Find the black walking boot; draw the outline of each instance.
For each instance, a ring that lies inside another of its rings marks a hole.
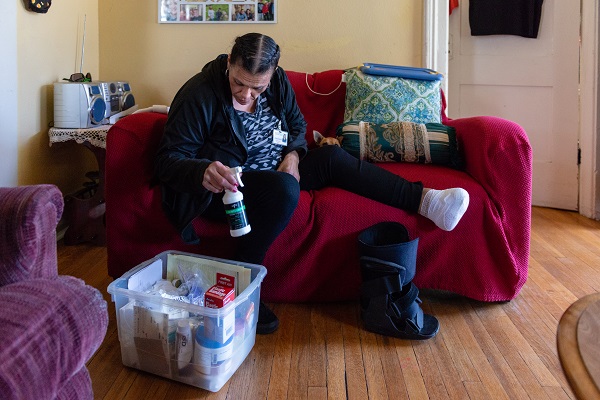
[[[420,290],[412,283],[416,270],[416,259],[418,243],[418,238],[410,241],[407,229],[403,225],[393,222],[383,222],[375,225],[361,232],[358,237],[362,278],[363,282],[361,286],[361,316],[365,329],[379,334],[412,340],[424,340],[434,337],[439,330],[439,321],[433,316],[424,314],[420,306],[421,301],[418,296]]]

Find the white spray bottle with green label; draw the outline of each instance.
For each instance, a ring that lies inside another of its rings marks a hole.
[[[225,193],[223,200],[226,215],[230,228],[230,233],[232,237],[238,237],[247,234],[252,230],[247,218],[243,199],[243,195],[240,190],[233,192],[225,189]],[[237,183],[240,187],[244,187],[240,176],[242,169],[240,166],[236,167],[230,168],[231,173],[235,178]]]

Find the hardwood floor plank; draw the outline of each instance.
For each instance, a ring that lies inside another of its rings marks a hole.
[[[117,331],[112,328],[112,332],[108,332],[103,344],[88,363],[87,366],[91,376],[96,377],[92,381],[92,386],[96,399],[103,399],[111,388],[115,383],[119,375],[124,368],[121,361],[121,354]],[[115,329],[117,327],[113,325]]]
[[[439,335],[443,338],[446,346],[451,355],[452,361],[458,372],[462,381],[479,382],[480,380],[476,370],[468,354],[462,345],[460,338],[460,333],[453,328],[453,320],[460,317],[462,310],[455,301],[447,301],[445,302],[439,302],[432,305],[433,314],[439,319],[441,327]]]
[[[115,399],[123,399],[127,394],[133,385],[135,381],[139,376],[143,375],[143,373],[124,368],[119,370],[120,371],[115,380],[109,388],[105,395],[101,398],[108,400]],[[146,398],[145,394],[141,394],[138,398],[141,399]]]
[[[126,400],[154,397],[154,393],[150,391],[150,386],[151,388],[153,382],[157,382],[158,380],[155,376],[148,374],[139,374],[135,379],[129,389],[126,395],[121,399]]]
[[[586,280],[589,285],[593,287],[594,293],[600,289],[600,277],[597,266],[598,256],[593,254],[586,249],[569,248],[563,250],[565,257],[558,260],[564,264],[565,268],[575,274],[582,279]]]
[[[544,324],[538,319],[533,318],[535,313],[531,312],[525,313],[526,302],[514,301],[506,305],[507,316],[503,318],[502,327],[508,337],[511,337],[515,347],[534,375],[541,386],[558,386],[558,383],[549,371],[540,356],[547,351],[552,352],[554,351],[548,347],[554,345],[552,340],[544,342],[542,336],[535,336],[531,330],[533,325],[540,327]],[[522,318],[518,327],[513,322],[517,317]],[[514,312],[518,306],[521,306],[521,312]],[[528,335],[534,340],[529,340],[523,335]],[[533,348],[536,347],[537,351]]]
[[[451,320],[452,325],[451,328],[457,332],[464,349],[468,355],[470,360],[478,375],[478,379],[483,385],[491,396],[496,399],[508,399],[509,397],[491,365],[487,356],[483,351],[480,345],[475,338],[472,330],[473,328],[467,321],[465,317],[472,309],[467,303],[461,301],[460,304],[461,313]]]
[[[519,337],[521,334],[515,329],[513,324],[504,311],[501,304],[489,304],[476,308],[477,315],[482,321],[488,332],[493,339],[504,358],[510,366],[521,385],[530,398],[541,399],[547,398],[545,391],[543,390],[536,377],[527,364],[521,355],[522,348],[519,345]]]
[[[553,354],[557,354],[557,349],[551,344],[556,334],[556,328],[558,324],[558,320],[550,313],[544,307],[552,302],[534,289],[533,285],[526,285],[523,290],[529,296],[524,296],[511,302],[503,304],[503,310],[510,319],[513,325],[520,333],[528,343],[530,347],[541,353],[551,352]]]
[[[537,317],[544,315],[540,310],[544,303],[537,303],[536,305],[532,295],[524,301],[514,302],[505,305],[505,310],[511,320],[515,325],[516,329],[520,331],[532,350],[525,355],[523,355],[524,359],[529,360],[530,367],[537,372],[538,378],[542,386],[555,386],[566,385],[566,378],[562,372],[558,358],[558,354],[556,346],[556,332],[558,325],[558,321],[555,321],[551,327],[547,327],[547,324],[540,321]],[[533,304],[533,306],[528,305],[530,300]],[[538,362],[543,363],[543,368]]]
[[[270,373],[273,363],[272,353],[274,355],[275,348],[274,343],[268,340],[264,340],[260,335],[258,335],[254,348],[231,379],[229,385],[228,392],[233,394],[237,399],[263,399],[267,397],[267,390],[269,386]]]
[[[389,399],[408,399],[408,393],[401,366],[395,350],[395,339],[381,335],[377,335],[377,340],[384,378],[386,382],[387,395]]]
[[[494,367],[490,363],[485,354],[482,350],[476,350],[477,346],[474,345],[469,351],[473,351],[470,354],[473,359],[474,364],[478,370],[481,382],[493,399],[511,399],[511,393],[520,389],[522,389],[521,385],[507,389],[503,382],[507,383],[507,378],[502,372],[498,374]],[[474,342],[477,343],[475,339],[473,339]]]
[[[549,307],[554,318],[558,321],[564,311],[571,304],[577,300],[577,297],[572,293],[560,282],[553,278],[554,277],[533,258],[530,261],[529,276],[527,284],[535,284],[537,289],[538,290],[546,295],[548,300],[556,305],[556,307],[547,304],[547,307]]]
[[[570,268],[566,268],[564,264],[558,258],[552,257],[542,251],[534,251],[531,256],[537,260],[557,281],[562,283],[570,292],[578,298],[580,298],[595,291],[586,278],[573,273]]]
[[[599,222],[584,217],[573,212],[568,212],[556,210],[544,210],[550,214],[556,229],[560,229],[562,234],[557,238],[572,244],[575,248],[589,252],[596,257],[600,257],[600,249],[597,245],[597,241],[600,235],[598,226]]]
[[[326,320],[326,328],[327,334],[326,338],[327,354],[327,389],[328,399],[337,400],[346,399],[346,364],[344,352],[344,338],[342,324],[338,317],[342,310],[349,305],[342,303],[333,303],[331,304],[326,304],[322,306],[323,313]]]
[[[327,400],[327,388],[325,387],[309,387],[308,390],[308,398],[312,400]]]
[[[549,387],[547,388],[543,388],[545,389],[547,393],[549,398],[555,400],[572,400],[576,399],[575,395],[571,392],[566,392],[564,388]]]
[[[310,305],[294,305],[294,332],[290,364],[290,368],[288,394],[288,398],[299,399],[307,399],[308,393],[308,386],[310,363],[310,338],[311,332],[310,313],[311,315]]]
[[[396,352],[400,361],[400,364],[405,383],[409,394],[409,398],[426,399],[429,397],[423,376],[419,367],[413,347],[412,342],[410,341],[398,339],[394,339],[395,342]]]
[[[270,376],[268,394],[268,399],[278,400],[287,398],[287,392],[289,384],[293,343],[294,327],[294,317],[292,305],[279,305],[274,310],[280,320],[280,326],[273,339],[276,340],[276,344],[273,357],[273,364],[270,372]]]
[[[489,394],[484,386],[481,382],[470,381],[468,382],[464,382],[464,385],[467,391],[469,399],[484,399],[491,398]]]
[[[429,398],[440,399],[448,399],[450,398],[445,386],[442,376],[439,370],[439,366],[428,341],[423,341],[421,342],[413,342],[413,347],[426,390]]]
[[[310,332],[309,363],[308,361],[309,369],[308,384],[309,388],[327,388],[327,343],[326,338],[327,334],[326,325],[327,318],[320,310],[319,306],[311,307],[310,322]]]
[[[493,338],[477,315],[477,313],[473,307],[469,307],[465,315],[466,322],[471,328],[474,337],[488,361],[493,371],[503,388],[509,399],[529,399],[527,393],[515,375],[511,367],[500,351]]]
[[[360,331],[361,350],[363,358],[365,377],[367,384],[368,395],[369,399],[387,399],[387,387],[385,379],[377,337],[378,335],[369,332],[365,330]]]
[[[152,379],[149,385],[148,392],[153,400],[165,400],[170,399],[168,393],[171,386],[171,382],[166,382],[162,380]],[[135,396],[133,399],[136,400]]]
[[[446,390],[450,399],[458,400],[467,398],[467,392],[459,373],[456,368],[452,360],[452,356],[447,348],[443,339],[442,335],[438,334],[435,338],[431,339],[429,342],[433,357],[437,360],[438,368]]]
[[[578,281],[582,281],[586,284],[580,286],[584,288],[591,286],[592,290],[587,290],[586,294],[592,291],[597,291],[600,287],[600,278],[598,260],[600,257],[600,252],[591,240],[598,237],[587,227],[582,229],[580,225],[576,224],[572,225],[566,225],[567,222],[573,221],[571,217],[565,219],[561,217],[561,214],[555,214],[552,223],[555,224],[559,221],[564,221],[565,225],[561,235],[555,235],[556,228],[553,230],[548,228],[539,230],[535,235],[537,237],[542,237],[547,244],[546,245],[543,252],[536,251],[532,251],[533,258],[540,257],[549,256],[548,248],[553,249],[555,253],[558,252],[562,254],[555,259],[566,267],[554,271],[564,273],[566,280],[575,279]]]
[[[367,384],[365,374],[365,367],[363,361],[361,343],[359,331],[359,322],[356,305],[344,308],[340,316],[342,320],[342,331],[344,343],[344,354],[346,370],[346,388],[347,398],[351,400],[353,399],[360,400],[368,398]]]

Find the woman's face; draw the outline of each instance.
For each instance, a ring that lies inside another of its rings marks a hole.
[[[253,104],[257,97],[266,90],[273,74],[273,69],[262,74],[252,74],[239,65],[235,64],[229,64],[229,83],[234,100],[241,105],[246,105]]]

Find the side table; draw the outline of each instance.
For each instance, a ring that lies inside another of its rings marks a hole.
[[[83,145],[93,153],[98,163],[98,185],[92,190],[83,189],[65,197],[65,216],[68,220],[69,226],[65,233],[64,240],[65,245],[72,245],[84,242],[90,242],[97,245],[105,245],[106,241],[104,192],[105,172],[106,138],[108,131],[112,125],[100,125],[94,128],[80,129],[49,128],[50,147],[54,143],[72,141]],[[91,194],[88,196],[83,196],[86,192]]]
[[[557,334],[557,344],[560,361],[566,376],[571,387],[578,398],[588,400],[600,398],[600,292],[582,298],[571,305],[565,312],[559,322]]]

